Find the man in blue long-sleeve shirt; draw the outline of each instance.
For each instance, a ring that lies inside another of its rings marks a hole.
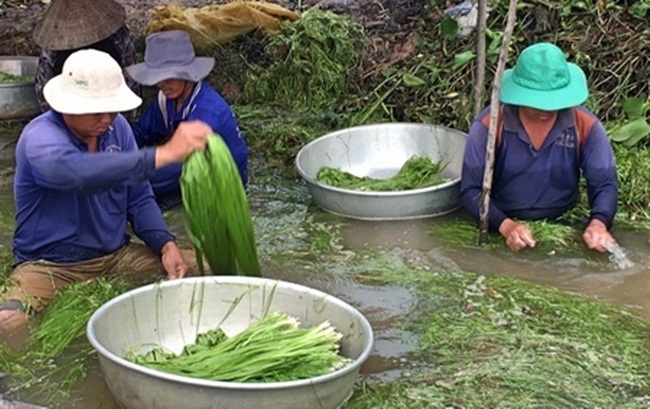
[[[28,311],[40,311],[50,302],[57,290],[72,282],[88,280],[108,274],[165,270],[169,279],[187,275],[193,261],[183,256],[167,226],[155,201],[147,179],[159,168],[182,161],[195,150],[205,148],[207,136],[212,130],[206,124],[198,122],[187,123],[178,129],[167,143],[158,147],[138,150],[129,124],[119,112],[136,108],[142,101],[126,85],[119,65],[106,53],[94,50],[82,50],[72,54],[65,62],[62,74],[48,81],[44,89],[44,96],[52,109],[31,121],[22,132],[16,148],[16,172],[14,180],[14,192],[16,208],[16,225],[13,244],[16,266],[12,274],[16,284],[3,295],[0,306],[0,334],[7,335],[27,321]],[[146,246],[132,243],[126,231],[127,223]]]
[[[489,228],[500,232],[511,249],[515,251],[536,245],[531,230],[515,220],[555,219],[574,206],[578,200],[580,173],[586,178],[588,199],[591,208],[590,219],[582,237],[589,248],[603,251],[615,241],[609,232],[617,209],[617,180],[616,167],[610,143],[602,124],[591,112],[580,106],[588,96],[586,77],[580,68],[574,64],[567,63],[561,50],[552,44],[542,43],[527,47],[519,57],[515,68],[504,73],[500,99],[503,104],[498,115],[494,171],[489,213]],[[488,108],[477,117],[469,133],[465,150],[461,182],[461,194],[464,205],[477,221],[485,164],[485,156],[490,115]]]
[[[212,57],[196,57],[189,34],[180,30],[170,30],[149,35],[146,40],[144,62],[127,67],[127,73],[137,82],[146,86],[156,86],[159,90],[156,101],[151,104],[133,126],[135,137],[139,147],[155,146],[167,140],[181,122],[192,120],[200,120],[209,125],[226,143],[238,168],[242,183],[246,186],[248,175],[248,148],[240,132],[237,121],[231,108],[218,92],[203,80],[211,71],[215,62]],[[173,164],[157,170],[150,180],[157,202],[164,211],[181,203],[181,196],[179,181],[182,169],[182,164]]]

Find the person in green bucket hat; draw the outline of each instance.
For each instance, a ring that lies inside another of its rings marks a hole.
[[[532,232],[517,220],[558,219],[567,211],[574,207],[579,197],[579,185],[581,173],[586,180],[590,213],[583,235],[587,247],[603,252],[616,243],[610,231],[617,208],[618,183],[615,161],[609,139],[602,124],[594,114],[582,106],[589,94],[586,77],[580,66],[567,62],[561,49],[551,43],[537,43],[524,49],[518,58],[515,67],[504,72],[500,95],[493,180],[488,218],[490,230],[499,232],[513,251],[537,245]],[[460,188],[463,204],[478,223],[479,206],[483,180],[490,113],[488,106],[476,118],[469,132],[464,154]]]

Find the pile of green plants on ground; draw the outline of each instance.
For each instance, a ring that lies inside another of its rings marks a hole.
[[[238,119],[241,131],[250,147],[252,152],[260,154],[268,162],[274,165],[285,166],[293,166],[295,157],[301,148],[309,142],[329,132],[346,127],[346,118],[342,115],[327,112],[319,113],[300,111],[300,112],[267,106],[257,105],[234,105],[233,108]]]
[[[327,111],[334,110],[348,97],[354,78],[353,72],[359,63],[366,38],[363,33],[363,28],[348,17],[316,8],[312,8],[303,13],[298,21],[292,22],[285,21],[281,24],[280,33],[272,36],[264,50],[271,60],[270,65],[249,71],[250,77],[245,84],[244,93],[245,100],[253,102],[271,104],[296,111],[307,110]]]
[[[307,328],[300,327],[296,319],[283,313],[272,313],[257,321],[240,333],[229,338],[219,327],[198,335],[195,343],[185,346],[182,352],[178,354],[165,351],[163,347],[157,347],[144,354],[128,354],[126,358],[149,368],[178,375],[218,381],[259,383],[264,382],[280,382],[306,379],[326,374],[346,365],[351,361],[339,354],[341,335],[329,322]]]
[[[371,284],[409,284],[418,295],[418,309],[406,315],[401,327],[418,336],[418,347],[413,358],[417,362],[395,381],[367,380],[357,389],[345,409],[480,408],[646,408],[650,402],[650,325],[638,317],[602,302],[559,292],[553,289],[510,278],[487,277],[470,273],[439,274],[402,265],[395,264],[357,276],[359,281]]]
[[[399,191],[430,187],[443,183],[447,180],[439,176],[445,166],[442,161],[434,161],[429,157],[414,155],[409,158],[394,176],[384,179],[379,179],[366,176],[358,176],[340,169],[326,166],[320,168],[316,176],[317,181],[328,185],[345,189],[363,191]]]

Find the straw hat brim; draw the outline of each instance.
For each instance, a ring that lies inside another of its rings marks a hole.
[[[205,78],[213,70],[215,63],[215,59],[211,57],[195,57],[191,64],[185,65],[180,65],[157,68],[148,67],[146,63],[140,63],[132,65],[126,68],[126,72],[137,82],[146,86],[153,86],[162,81],[170,79],[177,79],[198,82]]]
[[[88,97],[76,95],[66,91],[63,87],[62,75],[58,75],[49,80],[44,87],[43,92],[43,96],[52,109],[63,114],[72,114],[76,115],[106,113],[126,112],[134,109],[141,105],[142,99],[139,97],[124,83],[119,87],[115,94],[109,97]]]
[[[568,63],[569,74],[570,78],[569,83],[565,87],[552,90],[537,90],[524,87],[518,84],[513,77],[513,69],[506,70],[503,75],[502,84],[500,95],[500,101],[505,104],[528,107],[546,111],[555,111],[578,106],[585,102],[589,95],[586,77],[582,69],[574,63]]]
[[[78,49],[96,43],[109,37],[125,24],[126,16],[125,8],[114,0],[53,0],[40,21],[35,27],[32,37],[35,43],[43,49],[55,50],[69,50]]]

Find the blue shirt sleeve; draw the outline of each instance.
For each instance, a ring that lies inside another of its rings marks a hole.
[[[154,253],[160,255],[161,248],[168,242],[176,239],[169,231],[163,216],[155,200],[150,184],[146,182],[130,185],[127,190],[127,219],[131,225],[133,231]],[[125,135],[124,145],[126,150],[137,151],[137,147],[128,124],[125,122],[117,126],[121,127],[118,131]],[[147,151],[154,152],[154,148],[148,148]]]
[[[591,211],[590,218],[602,221],[610,229],[617,209],[618,184],[615,160],[608,136],[602,124],[598,121],[592,127],[586,139],[581,156],[580,165],[587,184],[587,195]]]
[[[135,234],[144,241],[148,248],[150,248],[155,254],[160,255],[162,247],[169,241],[174,241],[175,238],[168,229],[163,216],[155,200],[151,187],[147,182],[139,185],[130,186],[127,193],[128,197],[127,218]]]
[[[487,143],[487,136],[488,130],[479,120],[475,120],[471,128],[467,139],[464,153],[461,177],[460,191],[463,204],[476,222],[480,222],[479,212],[485,165],[485,155]],[[507,217],[491,200],[488,212],[489,229],[493,231],[498,231],[499,226]]]
[[[29,138],[26,151],[28,160],[33,172],[35,181],[38,185],[46,188],[64,191],[74,191],[82,193],[89,193],[123,185],[131,185],[145,182],[155,171],[155,156],[154,149],[149,149],[117,152],[99,152],[91,154],[79,150],[72,143],[62,144],[61,141],[69,138],[64,129],[37,125],[30,131],[39,134],[39,138]],[[130,130],[127,126],[128,137],[132,138]],[[113,132],[121,132],[114,128]]]

